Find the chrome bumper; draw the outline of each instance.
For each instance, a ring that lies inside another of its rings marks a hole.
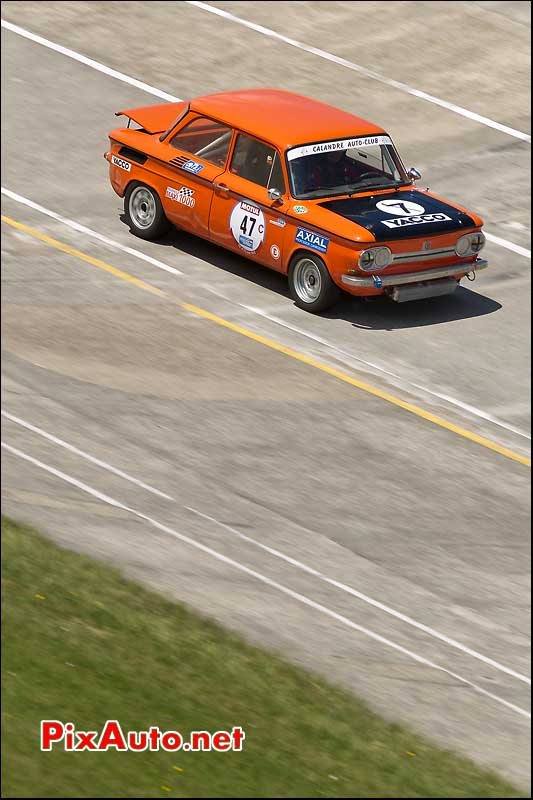
[[[380,280],[375,280],[373,275],[362,277],[343,274],[341,278],[342,283],[354,288],[383,288],[405,284],[455,276],[461,274],[465,275],[470,272],[474,272],[488,267],[488,261],[484,259],[478,259],[474,262],[468,263],[457,263],[453,265],[433,268],[428,270],[404,274],[389,275],[380,273],[377,273],[375,277]]]

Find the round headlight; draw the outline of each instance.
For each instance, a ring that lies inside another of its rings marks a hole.
[[[365,271],[382,270],[390,264],[392,260],[392,253],[388,247],[383,246],[368,249],[361,252],[358,263],[360,268]]]
[[[473,233],[467,234],[460,237],[456,242],[455,251],[457,255],[462,257],[478,253],[483,247],[485,243],[485,236],[481,231]]]
[[[473,253],[477,253],[481,251],[485,244],[485,235],[481,231],[471,235],[471,248]]]
[[[375,263],[376,267],[382,269],[386,267],[391,263],[392,257],[392,253],[388,247],[381,247],[376,249],[375,258]]]
[[[367,270],[373,268],[374,262],[375,257],[374,250],[365,250],[360,254],[359,259],[359,265],[363,270]]]
[[[470,236],[471,235],[467,234],[460,237],[456,242],[455,251],[458,256],[465,256],[471,253],[471,245]]]

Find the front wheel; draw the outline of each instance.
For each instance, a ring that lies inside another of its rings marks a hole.
[[[311,312],[320,312],[334,305],[340,297],[340,290],[333,282],[323,261],[312,253],[298,253],[290,264],[288,277],[290,294],[298,307]]]
[[[138,237],[149,240],[159,238],[169,230],[170,224],[166,217],[158,194],[150,187],[143,184],[130,184],[126,192],[124,204],[125,215],[131,230]]]

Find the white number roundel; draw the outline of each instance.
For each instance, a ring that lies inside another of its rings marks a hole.
[[[259,207],[251,203],[244,201],[240,201],[233,208],[230,218],[230,229],[235,240],[241,248],[248,252],[253,253],[259,248],[263,241],[265,236],[265,221],[263,212]]]
[[[424,213],[424,207],[414,202],[400,199],[386,199],[376,203],[376,207],[383,212],[400,216],[417,215]]]

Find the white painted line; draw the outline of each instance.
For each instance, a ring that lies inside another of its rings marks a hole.
[[[471,415],[481,418],[531,441],[531,434],[497,418],[489,413],[446,394],[438,392],[404,378],[389,370],[373,362],[368,361],[338,347],[322,337],[318,336],[261,309],[241,303],[237,303],[238,306],[254,314],[269,320],[280,326],[318,343],[337,353],[349,362],[356,362],[371,370],[378,371],[394,382],[404,387],[406,386],[423,392],[457,407]],[[204,284],[204,289],[231,302],[236,303],[234,299],[223,295],[218,290],[214,290]]]
[[[37,203],[2,186],[1,193],[15,201],[41,213],[77,231],[87,235],[105,244],[114,249],[125,253],[148,263],[160,269],[175,275],[184,275],[181,271],[149,256],[133,248],[126,246],[95,231],[73,220],[67,218],[42,206]]]
[[[324,346],[351,362],[356,362],[382,374],[403,387],[407,386],[430,395],[457,407],[471,415],[482,419],[529,440],[532,438],[530,434],[514,426],[495,417],[489,413],[447,395],[410,381],[379,365],[365,360],[334,345],[325,339],[281,319],[258,308],[237,302],[234,298],[228,297],[218,290],[214,289],[208,285],[202,284],[203,289],[234,304],[254,314],[262,317],[276,324]],[[1,193],[13,200],[54,219],[78,231],[86,234],[114,248],[145,261],[158,268],[176,275],[184,275],[180,271],[141,252],[125,246],[53,211],[2,186]],[[511,243],[507,243],[513,247],[518,247]]]
[[[2,19],[1,22],[2,27],[21,36],[44,46],[118,80],[133,86],[141,90],[171,102],[178,102],[180,99],[168,93],[158,89],[134,78],[100,63],[79,53],[33,33],[24,28],[20,27]]]
[[[485,231],[486,238],[493,243],[510,250],[514,252],[527,258],[531,259],[531,250],[524,247],[518,245],[512,242],[502,238],[494,235]]]
[[[283,585],[206,545],[161,523],[139,511],[120,502],[82,482],[42,462],[2,441],[0,446],[9,452],[112,506],[128,512],[138,518],[147,522],[158,530],[163,532],[258,580],[262,583],[327,616],[339,623],[399,652],[425,666],[446,674],[484,696],[489,698],[512,710],[521,716],[530,719],[531,715],[528,711],[488,691],[466,678],[433,662],[377,633],[354,622],[346,617]]]
[[[185,508],[194,514],[217,525],[235,535],[242,540],[255,546],[313,576],[404,622],[482,662],[527,684],[531,685],[531,678],[516,671],[486,656],[418,621],[367,595],[343,583],[333,579],[276,549],[262,543],[213,517],[199,511],[191,507],[185,506]]]
[[[486,126],[527,142],[531,142],[531,135],[502,124],[491,119],[424,92],[343,58],[323,50],[303,43],[285,36],[271,29],[236,16],[222,9],[213,6],[207,3],[194,0],[187,0],[188,4],[221,17],[296,48],[361,74],[366,77],[438,106]]]
[[[36,35],[25,29],[3,20],[2,21],[2,26],[11,31],[35,42],[76,60],[103,73],[136,87],[146,92],[169,100],[173,102],[179,102],[181,98],[171,95],[127,75],[112,69],[83,55]],[[487,239],[499,245],[531,259],[531,251],[499,237],[486,233]],[[306,49],[306,46],[288,39],[272,31],[266,34],[270,35]],[[214,13],[220,13],[221,16],[226,16],[227,13],[209,6],[208,8]],[[89,228],[82,231],[100,238],[100,235],[92,231],[89,233]],[[324,51],[318,51],[314,48],[309,48],[311,52],[320,53]],[[245,24],[245,21],[235,17],[233,19]],[[198,3],[193,3],[193,5],[205,6],[208,4]],[[384,82],[388,83],[390,79],[380,78]],[[410,90],[412,94],[421,94],[414,90]],[[265,28],[260,32],[267,32],[270,30]],[[331,56],[330,60],[334,60],[338,57]],[[438,101],[441,106],[445,101]],[[150,260],[145,256],[141,256],[146,260]],[[111,244],[111,239],[105,243]],[[167,272],[173,269],[168,267]],[[359,70],[365,72],[363,67]],[[248,26],[254,26],[250,22]],[[464,112],[468,115],[472,112]],[[493,126],[499,125],[495,122]],[[255,27],[262,28],[262,26],[256,26]],[[104,241],[105,237],[100,240]],[[433,101],[437,101],[435,97]],[[345,61],[341,58],[340,61]],[[398,85],[403,87],[403,84]],[[352,62],[345,62],[349,64]]]
[[[32,424],[16,416],[9,413],[2,409],[1,414],[3,417],[41,436],[75,454],[80,456],[90,462],[97,465],[110,472],[148,491],[165,499],[173,501],[173,498],[159,490],[139,480],[102,460],[99,459],[76,447]]]

